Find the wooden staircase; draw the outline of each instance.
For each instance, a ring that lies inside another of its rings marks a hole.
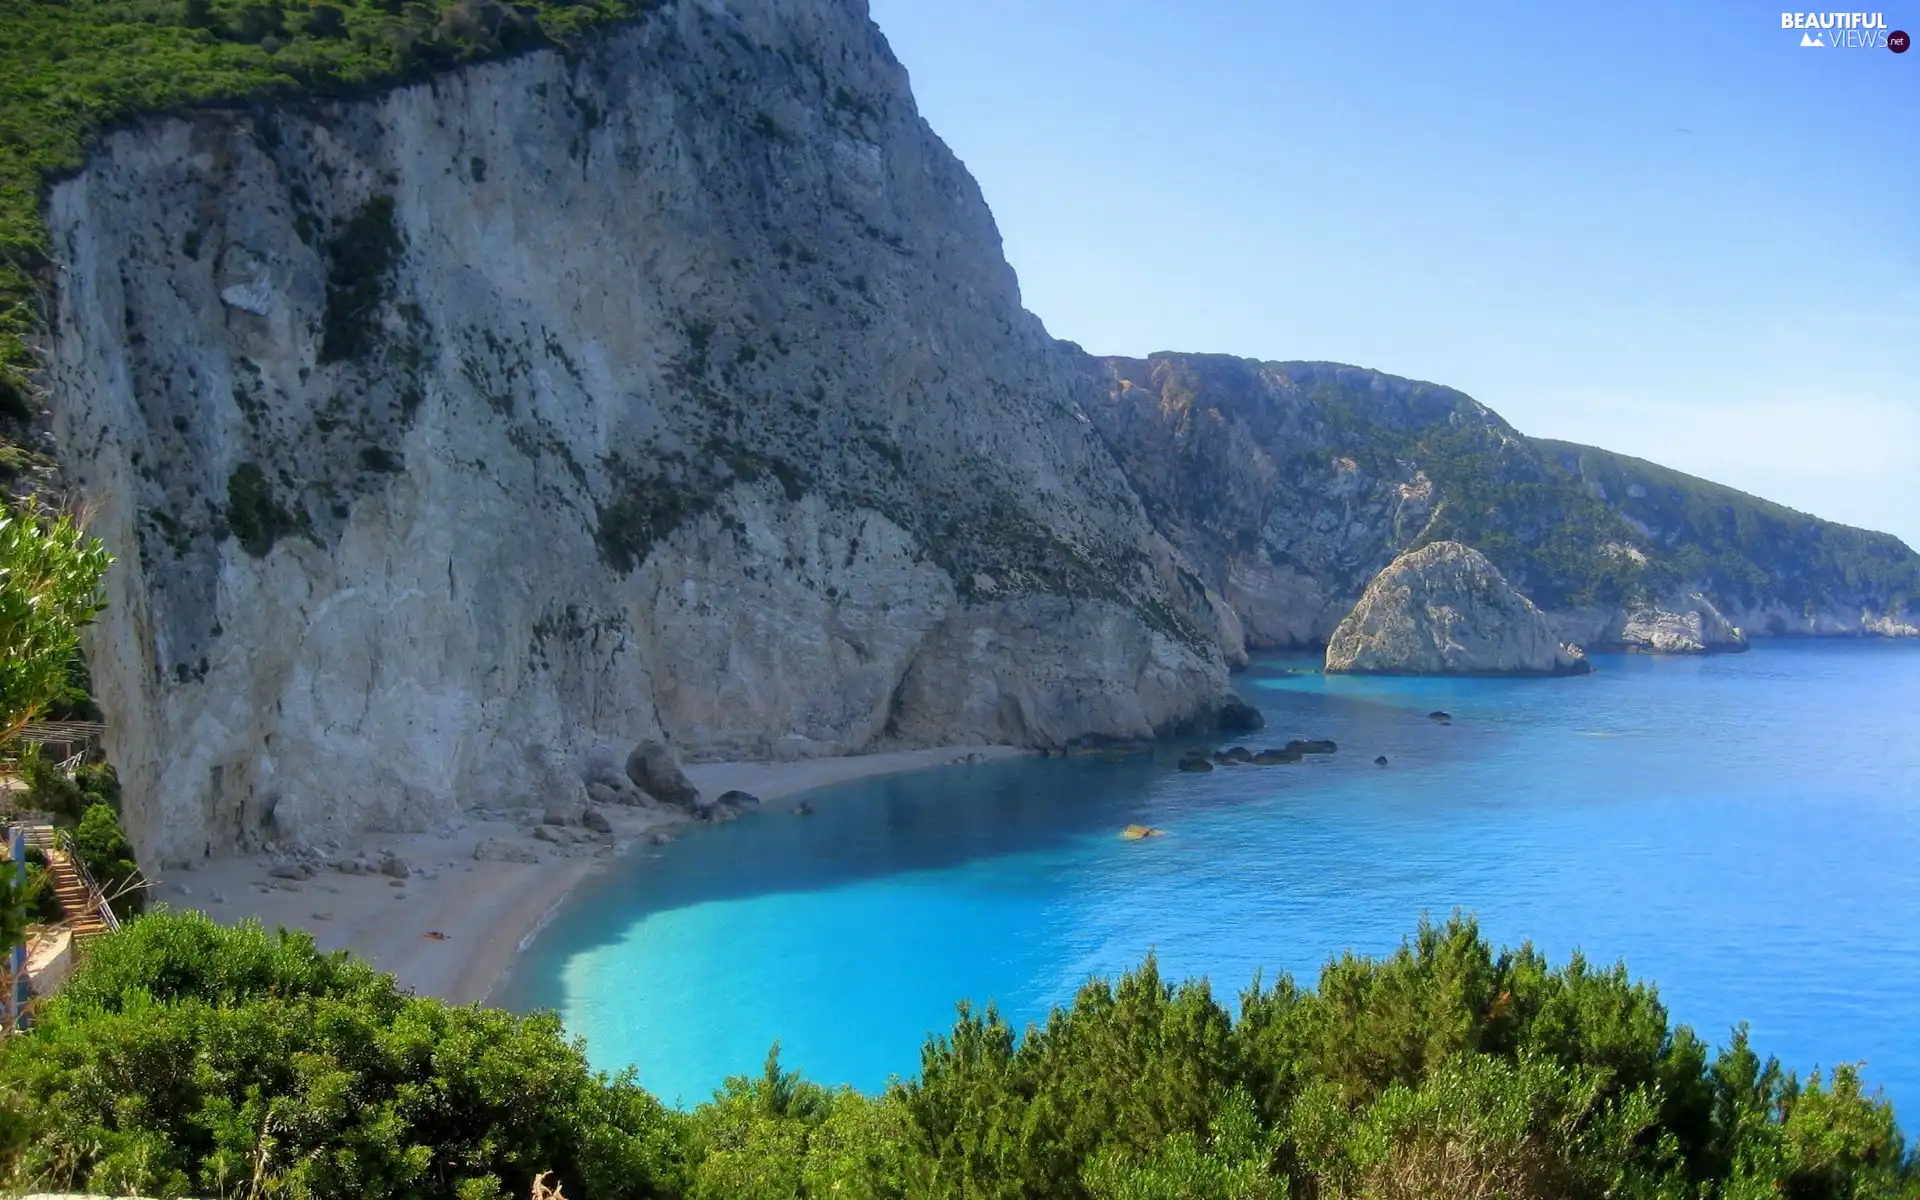
[[[63,916],[62,926],[71,932],[76,949],[95,937],[118,928],[118,923],[98,887],[51,825],[31,825],[24,828],[26,845],[41,850],[47,861],[47,874]]]

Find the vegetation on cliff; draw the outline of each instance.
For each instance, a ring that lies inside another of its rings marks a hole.
[[[1646,461],[1600,449],[1545,439],[1531,439],[1532,446],[1664,546],[1661,567],[1674,580],[1700,581],[1717,593],[1751,605],[1772,597],[1797,610],[1831,601],[1835,592],[1884,598],[1890,611],[1920,602],[1920,556],[1892,535],[1827,522],[1755,496]]]
[[[1669,1019],[1652,988],[1577,958],[1556,969],[1529,947],[1495,953],[1469,920],[1422,928],[1392,957],[1331,961],[1311,992],[1284,978],[1247,989],[1235,1017],[1201,982],[1166,983],[1151,960],[1116,983],[1089,981],[1071,1005],[1020,1037],[992,1010],[962,1009],[950,1033],[927,1043],[918,1075],[872,1097],[803,1082],[770,1057],[760,1077],[730,1079],[711,1101],[684,1115],[664,1108],[627,1076],[596,1074],[550,1014],[525,1017],[413,997],[345,954],[320,954],[305,935],[219,927],[200,914],[159,911],[102,940],[32,1033],[0,1042],[0,1124],[7,1184],[156,1195],[521,1197],[549,1169],[573,1200],[601,1197],[1085,1197],[1107,1200],[1280,1197],[1818,1197],[1912,1197],[1920,1181],[1886,1104],[1866,1094],[1851,1068],[1802,1079],[1757,1056],[1740,1030],[1718,1054]]]
[[[208,104],[336,94],[414,79],[464,61],[568,42],[593,25],[631,17],[657,6],[657,0],[457,0],[449,5],[390,0],[0,0],[0,203],[0,413],[31,413],[29,338],[39,317],[50,250],[41,208],[48,183],[80,166],[93,138],[113,124],[144,113]]]
[[[1344,464],[1382,490],[1422,474],[1431,485],[1432,509],[1399,550],[1449,539],[1477,548],[1543,609],[1619,605],[1698,588],[1724,607],[1778,602],[1797,612],[1824,607],[1897,613],[1920,596],[1920,556],[1891,536],[1838,525],[1655,464],[1582,446],[1525,437],[1488,409],[1456,390],[1337,364],[1256,362],[1221,355],[1161,354],[1147,360],[1103,359],[1113,379],[1154,393],[1155,404],[1132,411],[1166,425],[1172,437],[1136,438],[1121,452],[1128,471],[1164,521],[1201,527],[1219,547],[1245,554],[1267,524],[1295,533],[1320,514],[1288,510],[1225,460],[1256,446],[1271,459],[1283,494]],[[1102,418],[1108,429],[1127,433],[1117,406]],[[1310,575],[1326,574],[1326,562],[1293,563]],[[1177,457],[1175,465],[1139,461],[1149,453]],[[1309,494],[1305,503],[1327,502],[1337,514],[1340,502]]]
[[[99,584],[112,559],[99,540],[89,537],[69,515],[48,519],[8,507],[0,509],[0,746],[7,742],[55,703],[70,695],[80,630],[102,607]]]

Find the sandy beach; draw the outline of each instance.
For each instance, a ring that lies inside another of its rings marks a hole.
[[[223,923],[253,918],[267,925],[307,930],[324,949],[350,949],[416,992],[460,1003],[483,1001],[573,888],[586,878],[618,862],[628,869],[645,869],[629,851],[652,846],[655,837],[700,836],[706,827],[667,809],[600,807],[613,829],[610,835],[549,827],[537,835],[539,812],[470,814],[456,830],[439,833],[365,835],[353,849],[376,869],[366,874],[323,867],[306,879],[270,875],[276,862],[264,855],[212,860],[188,870],[150,872],[155,902],[202,909]],[[926,769],[960,757],[1003,758],[1024,752],[1004,745],[952,747],[773,763],[742,762],[689,764],[685,773],[705,795],[739,788],[771,805],[801,792],[866,777]],[[476,860],[475,847],[489,839],[537,862]],[[405,863],[404,877],[377,869],[392,856]]]

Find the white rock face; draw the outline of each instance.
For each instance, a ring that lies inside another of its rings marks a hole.
[[[619,760],[638,739],[666,737],[688,758],[857,752],[891,740],[1050,742],[1087,734],[1137,734],[1190,717],[1225,694],[1223,607],[1154,528],[1081,407],[1101,386],[1025,312],[978,188],[916,114],[902,71],[860,5],[838,0],[742,0],[720,7],[671,5],[601,38],[573,61],[537,52],[364,100],[279,113],[203,112],[115,133],[50,202],[61,282],[49,351],[68,478],[99,506],[96,529],[119,558],[90,651],[137,842],[154,859],[451,821],[467,805],[580,799],[583,765]]]
[[[1330,639],[1325,659],[1326,671],[1339,673],[1416,674],[1561,675],[1583,673],[1591,668],[1582,653],[1559,642],[1545,615],[1509,584],[1482,554],[1460,543],[1441,541],[1400,556],[1376,577]]]
[[[1714,605],[1699,593],[1671,598],[1662,604],[1641,606],[1630,610],[1616,640],[1629,648],[1661,653],[1686,654],[1745,651],[1749,646],[1744,632],[1726,619]]]

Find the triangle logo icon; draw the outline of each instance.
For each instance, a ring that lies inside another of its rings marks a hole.
[[[1808,33],[1803,33],[1803,38],[1800,44],[1803,47],[1824,47],[1824,43],[1819,35]]]

